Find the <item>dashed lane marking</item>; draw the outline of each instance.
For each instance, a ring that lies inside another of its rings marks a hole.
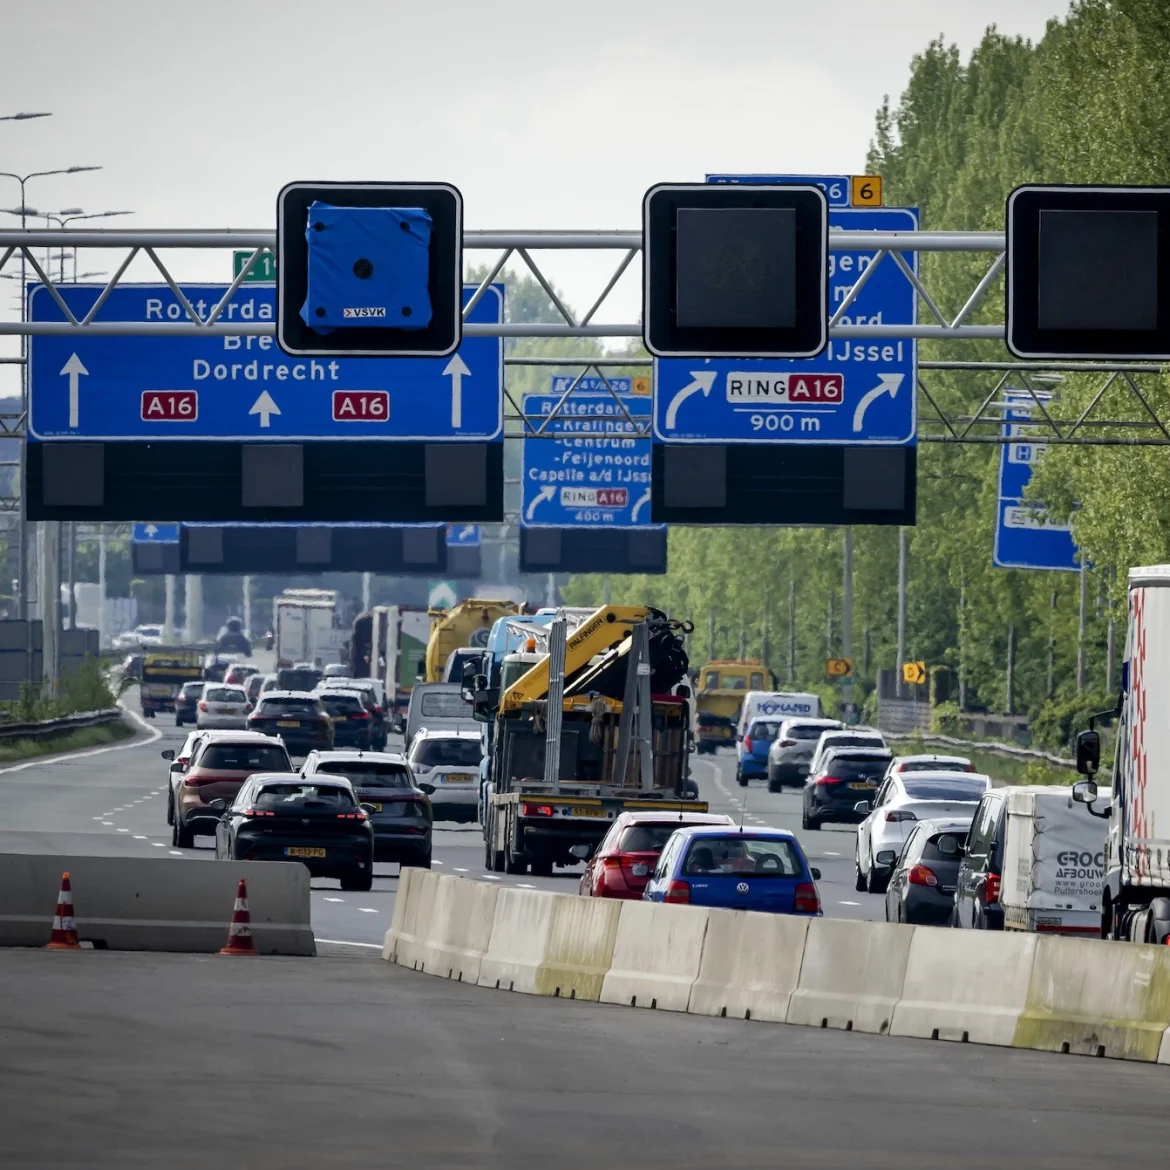
[[[455,872],[462,873],[467,873],[468,869],[464,867],[454,867]]]
[[[101,823],[104,826],[108,827],[112,827],[113,823],[114,822],[102,820]]]
[[[172,855],[181,857],[185,855],[179,850],[172,849],[167,851]]]
[[[375,908],[362,907],[358,909],[360,912],[369,913],[379,913],[379,911]]]
[[[322,900],[327,902],[334,903],[343,903],[345,899],[334,897],[327,897]]]
[[[855,901],[851,901],[841,900],[838,904],[846,906],[851,906],[856,907],[861,905],[860,903]]]
[[[497,876],[485,873],[480,875],[482,880],[497,881],[497,882],[502,880]]]
[[[129,829],[123,828],[117,828],[116,832],[123,833],[129,833]]]
[[[330,945],[340,945],[383,950],[383,944],[379,943],[358,942],[343,940],[336,940],[317,938],[317,942]]]
[[[145,835],[134,835],[134,839],[139,840],[145,840],[147,839]]]
[[[536,888],[533,884],[527,883],[517,883],[518,888],[529,889],[534,889]]]
[[[162,842],[151,842],[152,846],[156,847],[165,848],[165,844]]]

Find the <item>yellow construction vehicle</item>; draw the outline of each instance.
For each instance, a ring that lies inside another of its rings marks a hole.
[[[492,626],[499,617],[523,613],[523,607],[512,600],[472,598],[450,609],[429,609],[428,613],[433,620],[425,657],[426,682],[445,682],[445,668],[451,652],[466,647],[485,647]]]
[[[734,746],[736,739],[736,726],[744,699],[748,692],[775,689],[778,685],[776,675],[759,659],[714,660],[701,668],[696,698],[698,713],[697,749],[699,753],[714,753],[719,746]]]

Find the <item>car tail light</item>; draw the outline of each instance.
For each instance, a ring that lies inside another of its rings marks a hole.
[[[815,784],[818,786],[834,786],[844,782],[844,778],[829,776],[816,777]]]
[[[933,887],[938,885],[937,877],[929,867],[918,864],[909,869],[907,879],[910,884]]]
[[[819,913],[821,906],[818,892],[815,884],[811,882],[801,882],[796,887],[794,895],[794,909],[801,913]]]
[[[199,701],[197,705],[198,705],[198,709],[205,712],[209,710],[208,704],[203,701]]]
[[[664,901],[669,903],[690,904],[690,886],[687,882],[675,879],[670,882],[664,896]]]
[[[525,804],[521,806],[521,815],[526,816],[534,816],[550,817],[554,815],[553,807],[549,805],[543,805]]]
[[[363,811],[359,811],[355,813],[341,813],[337,814],[337,819],[348,820],[364,821],[368,819],[368,815]]]
[[[890,810],[885,815],[885,821],[896,823],[903,822],[913,822],[918,819],[914,813],[904,810]]]
[[[745,735],[743,741],[744,748],[746,752],[751,753],[753,748],[751,735]]]
[[[260,817],[262,816],[275,817],[275,812],[268,810],[261,810],[253,808],[248,808],[243,811],[241,815],[248,817]]]
[[[370,717],[370,713],[363,710],[355,713],[351,713],[350,718],[358,720],[368,720]]]
[[[606,856],[601,859],[603,869],[620,870],[623,863],[621,858],[617,856]]]
[[[1001,882],[1000,874],[988,873],[985,886],[986,900],[988,904],[994,904],[998,902],[999,898]]]
[[[253,707],[251,703],[246,703],[244,708],[245,714],[249,714],[253,711]]]

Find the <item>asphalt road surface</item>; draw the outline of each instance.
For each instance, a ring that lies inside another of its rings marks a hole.
[[[192,1170],[215,1166],[254,1170],[395,1167],[432,1170],[567,1170],[615,1166],[712,1170],[945,1167],[951,1170],[1097,1170],[1103,1166],[1165,1167],[1167,1068],[967,1045],[924,1042],[580,1003],[480,989],[395,968],[352,947],[345,957],[247,959],[138,953],[0,951],[0,1164],[66,1170]]]
[[[181,745],[188,729],[176,729],[169,715],[145,724],[150,730],[136,741],[0,769],[0,851],[141,856],[185,856],[198,861],[214,860],[212,838],[199,837],[193,850],[173,849],[165,816],[168,766],[158,753]],[[712,811],[730,813],[750,827],[764,824],[796,830],[813,864],[823,870],[819,888],[827,916],[884,918],[884,899],[853,891],[853,829],[842,826],[809,833],[799,829],[799,796],[795,790],[773,796],[762,782],[754,780],[746,791],[735,785],[733,753],[693,758],[693,772]],[[373,890],[367,893],[343,892],[334,879],[313,880],[312,922],[317,939],[379,946],[391,921],[398,865],[377,865]],[[438,822],[434,835],[433,863],[437,871],[503,884],[576,893],[581,866],[559,870],[550,878],[488,874],[484,868],[484,851],[479,826]]]

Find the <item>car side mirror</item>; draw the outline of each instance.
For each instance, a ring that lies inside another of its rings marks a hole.
[[[168,761],[175,761],[175,753],[174,749],[168,749],[161,752],[160,753],[161,758]]]
[[[1094,776],[1099,769],[1100,761],[1100,736],[1098,732],[1092,729],[1079,732],[1076,741],[1076,768],[1079,773],[1090,777]]]
[[[872,809],[871,802],[864,800],[862,800],[855,803],[853,811],[860,815],[867,815]]]
[[[1098,797],[1098,786],[1092,778],[1074,783],[1072,787],[1072,799],[1076,802],[1088,805],[1096,801]],[[1078,768],[1079,764],[1079,742],[1078,744]]]
[[[591,847],[586,844],[579,844],[570,847],[568,851],[571,855],[583,861],[587,861],[590,857],[592,853]]]
[[[822,875],[820,869],[816,867],[811,867],[810,871],[812,877],[815,882],[821,880]]]
[[[436,791],[436,786],[429,783],[424,782],[416,784],[417,788],[429,796]]]
[[[877,864],[885,866],[893,865],[897,858],[897,854],[891,850],[883,850],[877,852],[874,859]]]
[[[228,807],[228,803],[226,799],[221,798],[217,798],[210,801],[208,807],[217,812],[223,813]]]

